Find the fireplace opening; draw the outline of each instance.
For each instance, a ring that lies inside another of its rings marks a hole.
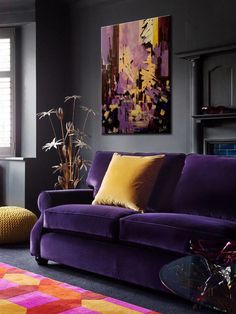
[[[236,140],[205,140],[205,154],[221,156],[236,157]]]

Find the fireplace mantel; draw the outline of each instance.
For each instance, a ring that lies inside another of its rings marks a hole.
[[[194,50],[193,51],[177,52],[176,55],[180,58],[188,60],[192,61],[191,60],[194,58],[198,58],[201,56],[205,56],[209,55],[227,53],[236,51],[236,45],[224,45],[226,46],[212,47],[204,49]]]
[[[236,120],[236,112],[234,113],[230,113],[212,114],[205,114],[193,115],[192,118],[196,120],[194,121],[197,123],[203,123],[206,125],[209,123],[213,122],[218,123],[218,122],[222,122],[222,120]]]
[[[190,82],[191,100],[191,115],[193,119],[192,130],[192,152],[203,153],[204,151],[204,128],[231,122],[236,123],[236,45],[226,45],[228,46],[213,47],[199,50],[184,52],[179,52],[175,54],[180,58],[191,62],[191,78]],[[214,114],[203,113],[202,108],[207,107],[208,108],[222,106],[229,109],[233,112],[214,113]]]

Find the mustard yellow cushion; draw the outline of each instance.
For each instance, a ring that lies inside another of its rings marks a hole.
[[[111,205],[124,207],[143,212],[147,204],[154,185],[160,170],[165,155],[145,156],[133,156],[119,155],[118,153],[114,153],[104,177],[100,188],[92,204]]]
[[[12,243],[21,242],[25,241],[29,239],[30,232],[37,219],[36,215],[30,211],[24,208],[15,206],[2,206],[0,209],[0,244],[8,243]]]

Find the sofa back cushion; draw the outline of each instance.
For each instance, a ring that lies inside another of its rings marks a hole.
[[[177,185],[175,193],[173,211],[176,212],[186,213],[219,218],[228,219],[236,221],[236,158],[212,156],[205,155],[189,154],[186,158],[181,177]]]
[[[135,156],[151,156],[159,154],[164,154],[165,156],[163,163],[153,190],[150,197],[146,211],[148,212],[165,211],[167,212],[172,210],[172,204],[174,191],[182,170],[185,158],[185,154],[163,153],[138,153],[118,152],[122,155]],[[114,153],[114,151],[98,151],[95,155],[93,162],[88,174],[86,182],[87,182],[87,185],[94,189],[94,196],[96,195],[101,185],[104,176]]]
[[[94,189],[94,196],[96,195],[101,185],[104,176],[111,160],[114,153],[115,152],[107,151],[97,151],[94,158],[91,166],[88,173],[87,177],[86,182],[88,186]]]

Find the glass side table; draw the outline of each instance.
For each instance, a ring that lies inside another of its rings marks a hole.
[[[200,240],[190,242],[190,248],[193,255],[189,255],[185,257],[176,260],[164,266],[161,270],[159,275],[162,282],[166,287],[174,293],[197,304],[203,305],[216,310],[227,313],[236,314],[236,242],[226,242],[228,243],[205,241]]]

